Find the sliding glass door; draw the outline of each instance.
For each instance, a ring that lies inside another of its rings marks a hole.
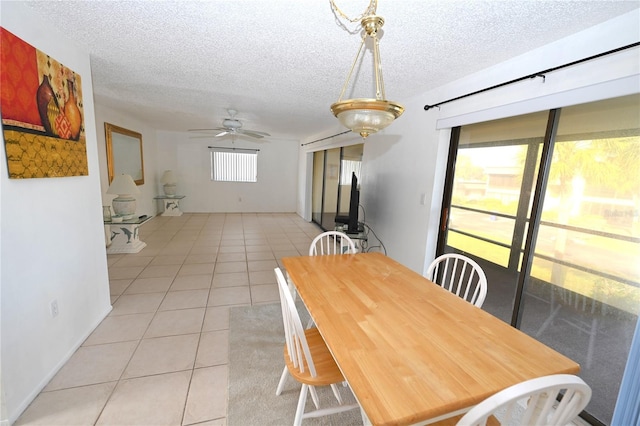
[[[439,245],[439,252],[462,252],[479,261],[487,274],[490,288],[483,308],[579,362],[582,369],[580,375],[594,388],[593,398],[587,409],[593,420],[610,422],[640,306],[640,95],[614,99],[462,127],[453,131],[448,180]]]
[[[323,179],[324,173],[324,163],[325,155],[324,151],[319,151],[314,153],[313,158],[313,167],[312,190],[312,221],[318,223],[322,222]]]
[[[363,144],[358,144],[345,147],[313,152],[312,208],[312,221],[320,225],[323,230],[333,230],[335,226],[335,217],[339,214],[348,215],[351,175],[353,171],[360,178],[363,150]]]
[[[525,235],[530,215],[533,185],[537,175],[539,160],[548,114],[543,112],[519,117],[465,126],[459,130],[457,149],[452,152],[455,157],[455,168],[452,183],[451,200],[444,210],[448,215],[447,227],[441,237],[440,252],[459,252],[476,258],[486,271],[501,277],[491,282],[495,289],[488,294],[483,308],[506,322],[511,322],[518,273],[522,255]]]
[[[323,206],[321,226],[324,230],[334,229],[335,225],[334,219],[337,214],[338,203],[337,205],[339,189],[340,160],[341,150],[339,147],[325,151],[324,180]]]

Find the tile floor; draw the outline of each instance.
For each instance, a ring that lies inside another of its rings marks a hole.
[[[138,254],[108,255],[112,311],[88,338],[15,423],[21,425],[225,425],[227,409],[229,307],[234,306],[277,302],[279,297],[273,270],[283,257],[307,254],[311,239],[321,231],[316,225],[306,222],[295,214],[185,214],[179,217],[157,217],[140,227],[140,239],[148,245]]]

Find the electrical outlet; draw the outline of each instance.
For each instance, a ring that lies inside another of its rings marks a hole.
[[[59,311],[58,304],[57,300],[53,300],[50,304],[50,313],[52,318],[54,318],[58,315]]]

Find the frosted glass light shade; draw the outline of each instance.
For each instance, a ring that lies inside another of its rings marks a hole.
[[[342,125],[361,135],[364,138],[387,127],[399,116],[403,113],[404,108],[398,104],[386,100],[370,99],[351,99],[345,101],[334,103],[331,107],[332,112],[338,119]]]

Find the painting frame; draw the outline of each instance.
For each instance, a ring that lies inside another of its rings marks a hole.
[[[21,39],[4,28],[0,26],[0,52],[3,59],[0,64],[1,104],[1,113],[8,174],[10,179],[44,178],[55,177],[88,176],[88,167],[81,76],[68,67]]]
[[[104,122],[107,157],[108,181],[109,185],[117,174],[129,174],[137,185],[144,185],[144,164],[142,134],[110,123]]]

